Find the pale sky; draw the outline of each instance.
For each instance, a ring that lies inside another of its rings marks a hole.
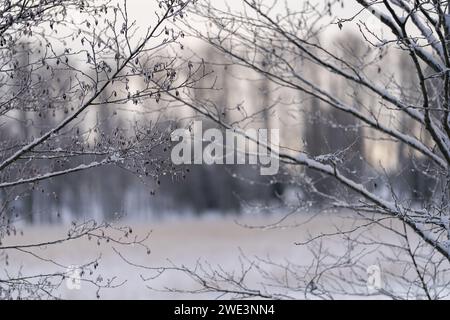
[[[155,5],[156,1],[148,0],[127,0],[129,16],[134,20],[136,20],[138,26],[142,26],[144,28],[152,24],[154,20]],[[275,7],[274,14],[277,12],[284,13],[286,5],[291,11],[298,10],[302,8],[305,2],[309,1],[309,3],[321,5],[319,6],[322,7],[327,3],[323,0],[262,0],[268,4],[272,4],[274,1],[278,3]],[[354,0],[345,0],[343,9],[340,4],[335,6],[334,15],[338,16],[341,18],[348,18],[353,16],[361,10],[361,6]],[[208,1],[212,1],[215,6],[225,8],[225,4],[236,10],[242,10],[243,6],[243,0],[205,0]],[[358,21],[363,21],[370,24],[372,20],[377,24],[377,20],[369,13],[364,12],[359,16]],[[348,31],[352,30],[357,31],[356,21],[348,23],[343,28]],[[332,37],[340,31],[336,25],[336,28],[328,31],[325,35]],[[121,4],[122,0],[116,0]]]

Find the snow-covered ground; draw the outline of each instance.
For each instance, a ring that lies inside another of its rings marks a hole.
[[[314,233],[331,232],[334,218],[327,216],[319,217],[304,225],[290,226],[307,220],[307,216],[299,216],[282,222],[283,228],[254,228],[244,227],[240,224],[248,224],[254,226],[269,225],[278,221],[281,217],[275,216],[251,217],[215,216],[210,215],[203,218],[181,217],[158,220],[154,222],[135,222],[123,223],[132,226],[134,234],[142,234],[151,230],[151,236],[147,243],[151,249],[151,254],[147,255],[141,248],[123,248],[115,246],[127,258],[135,263],[153,267],[167,266],[173,263],[180,265],[193,266],[198,259],[220,266],[228,271],[240,269],[239,256],[243,253],[249,257],[259,256],[265,258],[270,257],[273,261],[282,263],[287,260],[300,264],[308,264],[311,260],[305,249],[296,245],[295,242],[304,241],[307,237],[308,232]],[[140,269],[124,262],[113,250],[113,245],[109,243],[97,246],[95,242],[76,241],[67,244],[47,247],[34,252],[46,259],[53,260],[64,265],[78,265],[84,263],[101,255],[101,262],[97,272],[105,278],[117,275],[119,281],[126,280],[125,284],[117,289],[110,289],[101,291],[101,298],[138,299],[177,299],[214,298],[218,295],[209,294],[201,296],[193,296],[186,293],[165,292],[164,288],[192,289],[193,284],[183,273],[171,273],[153,280],[144,282],[141,277],[147,278],[156,274],[152,271]],[[67,228],[62,226],[23,227],[24,234],[6,238],[4,244],[22,244],[55,239],[66,236]],[[48,262],[39,260],[29,255],[10,252],[8,271],[13,272],[22,269],[25,275],[51,272],[53,270],[62,270]],[[80,290],[69,290],[65,284],[58,291],[62,298],[77,299],[95,299],[95,292],[92,286],[82,283]],[[164,291],[153,290],[149,288],[160,289]],[[262,279],[254,279],[255,283]]]

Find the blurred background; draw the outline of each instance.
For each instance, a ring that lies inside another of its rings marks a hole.
[[[31,191],[25,191],[14,203],[15,209],[28,223],[48,223],[75,218],[111,219],[120,215],[132,219],[152,219],[174,214],[188,214],[200,216],[206,213],[223,214],[240,214],[244,204],[260,204],[265,207],[281,201],[300,197],[307,201],[309,196],[293,176],[302,174],[298,168],[282,168],[276,177],[260,177],[258,168],[249,165],[227,166],[189,165],[183,176],[175,177],[163,171],[155,181],[143,181],[142,176],[113,167],[103,167],[42,182],[41,186]],[[364,127],[357,125],[351,117],[329,108],[316,99],[300,95],[287,89],[274,88],[270,81],[241,68],[228,65],[224,55],[200,41],[190,37],[185,40],[187,56],[206,61],[206,71],[213,74],[198,85],[208,87],[208,81],[214,80],[216,90],[197,90],[194,99],[205,100],[228,109],[225,118],[229,122],[237,119],[242,127],[280,129],[280,146],[304,151],[311,155],[330,154],[342,149],[350,148],[354,159],[347,159],[348,171],[377,180],[376,171],[382,168],[389,173],[392,182],[401,193],[412,193],[405,196],[421,200],[430,196],[427,178],[414,172],[409,150],[390,141],[366,139]],[[159,120],[161,127],[186,127],[197,118],[189,108],[163,108],[155,102],[145,101],[145,105],[111,105],[107,108],[91,108],[77,125],[77,130],[90,132],[90,141],[94,141],[134,122],[147,122]],[[10,116],[15,119],[0,127],[0,137],[4,142],[11,139],[30,140],[41,132],[59,122],[69,110],[55,110],[52,114],[44,115],[31,109],[16,111]],[[354,104],[362,101],[376,110],[378,102],[358,89],[320,72],[311,65],[298,65],[302,72],[310,75],[313,81],[331,90],[339,98]],[[386,82],[398,81],[411,90],[402,92],[404,99],[413,101],[417,98],[414,72],[404,56],[390,54],[383,58],[387,70],[380,70],[373,77],[386,78]],[[368,56],[370,49],[351,26],[342,31],[337,27],[322,35],[320,41],[343,48],[356,57]],[[129,0],[128,4],[131,17],[144,26],[151,23],[152,5],[134,0]],[[48,83],[49,89],[63,92],[65,84],[63,74],[58,74],[52,83]],[[357,9],[355,5],[341,6],[335,13],[344,17],[351,16]],[[411,119],[394,119],[388,114],[384,114],[385,121],[397,121],[399,128],[411,126]],[[328,178],[317,184],[322,188],[339,188]],[[233,9],[241,8],[240,1],[227,1]],[[302,5],[296,1],[287,1],[288,6],[294,9]],[[314,179],[323,179],[308,170],[306,175]],[[245,114],[258,114],[258,117],[245,118]],[[212,125],[205,121],[204,128]],[[393,81],[392,73],[398,78]],[[112,92],[104,92],[107,97]],[[131,83],[131,87],[140,85]]]

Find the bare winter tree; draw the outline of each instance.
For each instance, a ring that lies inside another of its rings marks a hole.
[[[169,131],[153,119],[142,121],[115,121],[119,107],[135,113],[144,102],[156,106],[165,92],[174,94],[182,88],[192,86],[196,77],[196,71],[179,59],[177,53],[182,47],[179,41],[184,35],[170,27],[173,22],[185,18],[185,10],[190,1],[172,0],[154,1],[154,12],[147,29],[138,28],[128,15],[127,4],[104,1],[64,0],[8,0],[0,3],[0,239],[0,260],[7,265],[10,254],[25,254],[40,260],[45,259],[36,252],[40,249],[82,239],[118,245],[138,245],[147,250],[145,242],[148,236],[136,237],[131,229],[93,221],[74,222],[66,237],[47,242],[11,245],[8,237],[19,232],[16,223],[29,217],[39,218],[33,210],[33,195],[38,191],[49,197],[50,201],[57,201],[54,190],[61,176],[73,177],[79,172],[102,166],[118,166],[135,174],[143,180],[147,177],[157,179],[162,172],[172,170],[169,163],[162,160],[162,150],[167,148]],[[46,274],[29,275],[10,270],[0,274],[0,298],[32,298],[53,297],[55,291],[68,275],[67,267],[56,261],[50,261],[57,271]],[[99,289],[118,285],[113,279],[107,280],[91,276],[99,263],[95,260],[80,267],[83,281],[90,282]],[[99,114],[110,118],[92,122],[91,110],[100,110]],[[178,71],[190,68],[185,77],[180,77]],[[110,125],[116,123],[113,128],[106,128],[101,121],[109,121]]]
[[[316,135],[327,142],[327,147],[313,154],[308,152],[311,148],[298,147],[302,136],[288,136],[277,155],[292,176],[291,183],[300,187],[304,194],[316,194],[322,205],[332,213],[331,220],[339,216],[343,222],[332,232],[321,232],[300,245],[311,249],[311,264],[302,264],[295,261],[280,265],[267,259],[243,257],[241,272],[224,270],[201,262],[196,267],[174,266],[156,271],[167,272],[171,270],[186,272],[198,285],[198,290],[189,290],[195,293],[214,292],[234,297],[291,298],[333,298],[345,295],[358,296],[379,295],[396,299],[420,298],[437,299],[448,297],[450,250],[449,172],[450,158],[450,45],[449,1],[394,0],[370,1],[365,0],[313,2],[242,0],[242,8],[222,6],[211,2],[199,1],[192,10],[198,24],[190,29],[192,35],[202,39],[225,55],[230,65],[270,81],[272,87],[298,98],[277,105],[285,115],[295,110],[302,112],[304,121],[318,120],[320,125],[311,124],[307,136]],[[174,103],[183,102],[204,116],[223,126],[240,132],[252,113],[248,112],[239,121],[227,122],[218,111],[221,107],[194,97],[186,90],[180,95],[169,93]],[[392,168],[371,159],[373,149],[381,145],[388,146],[384,159],[397,158]],[[366,272],[380,266],[383,285],[368,289]],[[309,209],[310,201],[300,197],[295,210],[302,212]],[[253,287],[247,282],[256,273],[263,279],[260,287]],[[358,8],[352,15],[338,14],[343,6]],[[335,144],[332,139],[337,133],[347,138]],[[321,184],[324,178],[337,187],[323,188]],[[344,36],[353,29],[358,38]],[[327,126],[333,128],[330,136],[324,132]],[[342,244],[341,249],[335,250],[336,243]],[[315,176],[305,174],[304,167]],[[386,270],[385,265],[395,266]]]

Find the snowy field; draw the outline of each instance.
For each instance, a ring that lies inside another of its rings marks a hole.
[[[133,227],[133,234],[142,234],[152,230],[151,236],[147,243],[151,249],[151,254],[147,255],[141,248],[121,248],[116,246],[127,258],[136,263],[152,267],[168,266],[172,262],[179,265],[193,266],[197,260],[201,259],[230,271],[240,269],[239,257],[242,252],[249,257],[258,256],[282,263],[287,260],[300,264],[309,264],[312,260],[304,248],[297,246],[294,242],[305,241],[308,233],[331,232],[334,218],[327,216],[316,217],[313,221],[303,225],[292,226],[308,219],[308,217],[296,217],[282,222],[283,228],[255,228],[243,227],[242,223],[254,226],[269,225],[277,222],[281,217],[247,218],[208,216],[203,218],[181,217],[142,223],[125,223]],[[82,264],[101,255],[100,267],[96,271],[104,277],[118,276],[117,282],[126,281],[120,288],[101,291],[101,298],[136,299],[181,299],[216,298],[218,294],[197,295],[175,292],[166,292],[165,288],[193,289],[193,283],[182,273],[171,273],[153,280],[144,282],[141,277],[148,278],[156,274],[125,263],[114,251],[109,243],[97,246],[95,242],[82,241],[49,247],[35,252],[47,260],[52,260],[65,266]],[[68,229],[61,226],[23,227],[24,234],[5,239],[6,244],[21,244],[56,239],[64,236]],[[12,272],[21,269],[24,275],[47,273],[53,270],[60,270],[51,262],[38,260],[26,254],[10,253],[8,270]],[[65,284],[59,290],[60,297],[71,299],[95,299],[95,291],[92,286],[82,283],[80,290],[69,290]],[[256,284],[262,279],[254,279]]]

